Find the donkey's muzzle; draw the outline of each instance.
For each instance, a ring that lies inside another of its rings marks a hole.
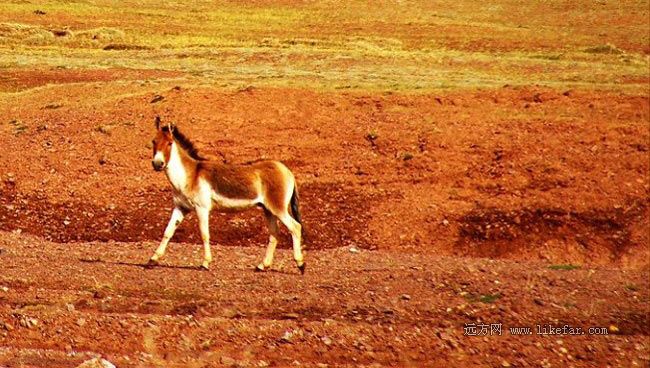
[[[152,165],[155,171],[159,171],[163,170],[164,166],[164,162],[159,161],[155,160],[153,160],[152,163]]]

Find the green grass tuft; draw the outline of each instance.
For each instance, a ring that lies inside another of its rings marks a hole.
[[[548,266],[549,269],[556,270],[572,270],[579,269],[580,267],[580,266],[569,264],[557,264],[559,265],[554,265]]]

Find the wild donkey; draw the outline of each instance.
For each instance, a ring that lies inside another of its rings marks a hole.
[[[260,161],[246,165],[228,165],[202,157],[192,143],[172,123],[161,126],[159,117],[155,117],[156,135],[153,141],[153,166],[156,171],[164,170],[172,187],[174,208],[160,244],[149,261],[149,265],[156,265],[165,252],[166,248],[176,229],[190,210],[194,209],[198,217],[204,248],[204,259],[201,267],[207,270],[212,259],[209,236],[209,215],[213,207],[223,210],[241,210],[256,206],[261,207],[264,211],[270,233],[269,243],[263,261],[255,269],[262,272],[271,266],[278,238],[278,219],[287,227],[292,236],[294,260],[302,274],[306,267],[301,249],[301,236],[302,230],[296,182],[294,176],[288,168],[279,161]],[[289,205],[294,216],[290,215]]]

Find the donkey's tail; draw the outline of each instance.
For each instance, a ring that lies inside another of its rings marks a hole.
[[[294,187],[290,202],[292,214],[295,220],[302,225],[301,215],[300,213],[299,206],[299,202],[297,186],[294,185]]]
[[[294,188],[290,202],[291,210],[293,217],[297,222],[301,224],[301,236],[304,242],[307,238],[307,234],[305,230],[304,224],[302,223],[301,216],[299,208],[299,200],[297,186],[294,185]],[[303,249],[307,249],[304,243],[303,244]]]

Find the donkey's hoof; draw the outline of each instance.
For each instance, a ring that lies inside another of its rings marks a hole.
[[[298,266],[299,271],[300,269],[301,275],[304,275],[306,268],[306,263],[302,263],[304,264]]]
[[[145,266],[146,268],[150,269],[158,265],[159,265],[159,263],[158,261],[153,259],[149,259]]]
[[[200,267],[200,269],[204,271],[208,271],[209,269],[209,264],[205,263],[203,263]]]
[[[254,270],[256,272],[264,272],[266,270],[263,264],[260,264],[256,266]]]

